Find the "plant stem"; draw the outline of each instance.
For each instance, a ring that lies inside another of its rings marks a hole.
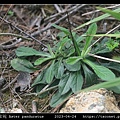
[[[81,53],[77,43],[74,38],[72,34],[71,26],[68,13],[67,13],[69,25],[70,37],[71,35],[72,42],[75,49],[75,53],[79,56],[81,55]]]
[[[10,33],[0,33],[0,36],[8,36],[8,35],[17,37],[27,40],[33,40],[30,38],[28,38],[21,35]]]
[[[58,85],[51,87],[45,90],[39,91],[41,92],[36,93],[24,94],[24,96],[28,96],[33,95],[37,96],[43,94],[43,93],[51,90],[58,87]]]
[[[88,55],[98,58],[109,61],[120,63],[120,61],[108,58],[107,58],[100,56],[94,54],[88,53]]]

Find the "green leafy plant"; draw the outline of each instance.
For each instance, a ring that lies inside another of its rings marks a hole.
[[[117,41],[112,40],[114,39],[110,39],[106,42],[106,47],[107,45],[108,49],[112,51],[114,49],[119,46],[119,42]]]
[[[102,56],[102,55],[106,55],[112,51],[117,45],[114,42],[112,48],[108,45],[113,43],[108,43],[110,37],[112,36],[119,37],[118,34],[106,35],[107,34],[102,35],[107,37],[98,43],[96,43],[94,47],[92,47],[94,39],[94,37],[103,36],[98,34],[96,34],[97,30],[97,26],[96,22],[100,20],[102,18],[96,19],[95,17],[95,20],[93,20],[89,23],[90,25],[88,29],[84,34],[80,36],[75,32],[60,26],[53,24],[53,28],[54,27],[60,30],[57,37],[59,38],[59,42],[54,41],[54,46],[47,45],[48,52],[38,51],[32,48],[26,47],[20,47],[16,49],[16,55],[18,58],[13,59],[11,62],[12,67],[16,70],[19,71],[25,71],[30,73],[36,71],[40,65],[45,66],[44,68],[37,77],[32,85],[35,89],[36,93],[39,97],[42,97],[48,94],[52,91],[54,90],[55,91],[50,101],[50,105],[51,107],[55,107],[63,102],[72,94],[76,94],[81,91],[102,88],[108,88],[118,93],[120,93],[120,87],[116,85],[118,85],[119,81],[120,80],[115,78],[117,77],[116,72],[120,72],[119,67],[120,69],[120,64],[115,62],[115,65],[113,61],[113,59],[107,58]],[[28,61],[28,57],[32,57],[30,56],[35,56],[37,60],[33,61]],[[83,24],[85,25],[75,28],[77,29],[89,24]],[[102,19],[107,16],[109,16],[110,15],[106,14],[105,15]],[[96,60],[96,57],[101,60]],[[109,60],[106,62],[104,61]],[[120,61],[115,60],[118,62]],[[114,83],[115,81],[115,84],[111,84]]]
[[[14,14],[14,12],[10,10],[9,10],[7,14],[10,16],[13,16]]]

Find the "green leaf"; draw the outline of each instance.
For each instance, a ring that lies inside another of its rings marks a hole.
[[[41,71],[41,72],[34,81],[32,85],[30,86],[33,87],[36,85],[41,84],[46,84],[46,82],[44,78],[43,80],[44,73],[45,75],[45,70]]]
[[[104,88],[113,90],[113,87],[118,87],[119,86],[120,88],[120,77],[113,79],[108,80],[110,81],[100,83],[96,85],[94,85],[90,87],[80,90],[79,92],[82,92],[85,91],[83,92],[92,90],[97,89]],[[119,88],[118,91],[114,91],[117,93],[120,93],[119,89],[120,90]]]
[[[60,42],[56,43],[54,43],[54,47],[52,49],[54,52],[56,57],[59,53],[60,55],[62,52],[63,47],[61,43],[62,43],[62,40]],[[66,39],[67,41],[66,36],[63,40],[65,40]]]
[[[59,88],[59,92],[62,93],[60,94],[68,92],[70,89],[70,87],[68,86],[66,86],[66,82],[67,83],[69,78],[69,74],[67,74],[63,75],[63,76],[60,80],[59,85],[58,83]],[[63,89],[66,87],[65,86],[69,88]],[[66,90],[66,91],[65,92],[65,90]]]
[[[25,59],[16,58],[16,59],[11,60],[11,65],[14,69],[18,71],[22,71],[26,72],[31,73],[37,70],[38,69],[34,67],[30,62]]]
[[[118,20],[120,20],[120,13],[116,12],[112,10],[106,9],[108,8],[96,7],[98,9],[106,13],[110,14],[110,15]]]
[[[66,50],[65,50],[64,54],[65,53],[67,58],[71,56],[75,53],[75,48],[74,50],[73,46],[72,46]]]
[[[43,56],[50,57],[52,56],[48,53],[42,51],[38,51],[32,48],[28,47],[26,47],[22,46],[22,47],[17,48],[15,52],[17,53],[15,54],[19,57],[26,56],[33,56],[34,55],[38,56],[42,56],[45,57]]]
[[[81,62],[80,61],[76,62],[76,63],[72,65],[71,64],[67,64],[65,61],[64,64],[67,70],[72,71],[76,71],[80,70],[81,66]]]
[[[67,37],[63,38],[59,43],[59,50],[60,50],[66,45],[64,44],[70,43],[70,39]]]
[[[49,84],[53,79],[55,74],[54,69],[54,60],[52,63],[47,69],[44,76],[45,76],[46,82]]]
[[[64,38],[65,36],[66,38],[66,34],[63,32],[59,32],[57,35],[57,36],[60,40]]]
[[[115,62],[111,62],[107,63],[101,63],[101,65],[102,65],[109,68],[117,71],[118,72],[120,72],[120,64]]]
[[[72,81],[72,79],[71,74],[67,76],[60,80],[59,86],[61,93],[61,95],[63,95],[67,93],[70,89],[70,85]]]
[[[72,56],[74,57],[70,57],[65,60],[66,63],[72,65],[76,63],[77,62],[83,58],[80,56]]]
[[[64,47],[66,43],[70,43],[70,40],[67,36],[63,38],[58,42],[56,42],[58,43],[54,45],[56,46],[53,46],[53,50],[57,52],[58,52]]]
[[[86,38],[82,36],[79,36],[76,40],[77,44],[78,43],[84,40]]]
[[[71,81],[72,79],[70,86],[73,92],[74,93],[75,93],[81,90],[83,85],[83,78],[81,72],[82,71],[78,71],[74,73],[71,73]]]
[[[62,31],[67,35],[69,34],[69,30],[63,27],[59,26],[55,24],[53,24],[51,25],[58,29]]]
[[[106,14],[104,14],[89,21],[81,25],[74,29],[72,30],[77,30],[83,27],[92,23],[94,23],[98,21],[102,20],[110,16],[107,12]],[[112,11],[120,12],[120,8],[116,9]]]
[[[111,37],[120,38],[120,34],[119,34],[113,33],[115,34],[99,34],[91,35],[89,36],[100,37],[106,37],[104,36],[108,37]],[[88,35],[84,35],[82,36],[86,36]]]
[[[52,59],[54,58],[38,58],[34,63],[34,65],[38,65],[42,64],[42,63]]]
[[[88,35],[86,38],[86,42],[82,51],[81,56],[85,56],[89,51],[89,49],[88,48],[91,43],[91,41],[93,38],[93,36],[88,36],[91,35],[95,35],[97,30],[97,24],[96,23],[92,23],[94,24],[90,25],[86,33],[86,35]]]
[[[55,79],[50,83],[48,88],[52,88],[53,87],[55,89],[59,88],[58,87],[58,85],[60,81],[60,79]],[[55,86],[56,86],[56,87],[55,88]]]
[[[51,107],[55,107],[65,102],[67,99],[72,93],[72,91],[70,91],[63,95],[60,94],[62,93],[58,91],[58,92],[53,95],[51,100],[50,101],[50,105]]]
[[[103,46],[104,47],[99,48],[101,47],[94,49],[96,50],[90,53],[98,54],[103,53],[101,54],[109,53],[111,51],[109,49]],[[103,48],[103,49],[102,50],[102,48]]]
[[[72,41],[75,51],[75,54],[79,56],[81,55],[81,53],[78,45],[76,40],[74,36],[74,32],[71,32],[70,30],[70,37]]]
[[[84,59],[84,62],[87,64],[93,69],[97,76],[103,80],[108,81],[115,78],[115,74],[109,69],[103,66],[97,65],[90,61],[86,59]]]
[[[36,93],[42,92],[40,91],[47,85],[45,84],[40,84],[35,87]],[[38,97],[42,99],[46,97],[47,96],[49,92],[47,91],[45,92],[44,92],[41,94],[39,95],[38,93]]]
[[[53,57],[54,59],[55,56],[52,50],[52,49],[48,43],[47,47],[49,52],[50,52],[52,58]]]
[[[72,90],[71,92],[70,87],[74,87],[74,88],[72,88],[74,92],[75,92],[81,89],[82,83],[83,82],[81,78],[79,71],[77,74],[72,74],[69,76],[69,74],[66,74],[60,82],[59,85],[59,89],[57,93],[55,93],[50,101],[50,106],[52,107],[56,107],[56,106],[61,104],[62,102],[63,104],[72,93]],[[71,86],[72,81],[73,83]],[[77,75],[77,78],[76,76]],[[76,89],[75,87],[76,86]]]
[[[71,35],[71,39],[76,52],[76,54],[80,55],[80,51],[76,41],[74,38],[75,38],[76,34],[75,32],[71,32],[73,33],[69,32],[69,30],[68,29],[58,26],[54,24],[52,25],[57,28],[58,29],[59,29],[64,32],[67,34],[65,35]],[[61,49],[62,48],[64,44],[60,44],[59,49],[60,51]],[[66,36],[66,38],[67,38],[67,37]],[[68,38],[68,40],[69,40],[69,39]]]
[[[106,43],[107,48],[111,51],[117,47],[119,46],[119,42],[112,40],[114,39],[109,39]]]
[[[8,15],[13,16],[14,14],[14,12],[10,10],[7,12]]]
[[[85,77],[85,87],[87,87],[96,83],[97,81],[97,76],[84,64],[82,64],[83,69]]]
[[[38,93],[46,86],[46,84],[39,84],[35,86],[35,92]],[[40,94],[38,94],[38,95],[39,95]]]
[[[53,68],[55,68],[54,73],[55,71],[55,76],[58,80],[59,79],[63,76],[64,70],[64,65],[60,59],[59,61],[55,63],[55,67]]]
[[[120,94],[120,85],[115,86],[114,84],[114,87],[111,87],[107,89],[112,91],[116,92],[114,93]],[[118,82],[118,84],[119,84],[119,83]]]
[[[105,53],[112,52],[106,47],[105,43],[106,45],[106,42],[110,39],[106,37],[103,39],[101,39],[103,40],[98,43],[96,43],[96,46],[95,44],[91,51],[91,53],[97,54],[101,53]]]

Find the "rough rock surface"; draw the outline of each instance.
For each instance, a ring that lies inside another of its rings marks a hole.
[[[101,89],[89,91],[90,92],[82,92],[70,98],[65,105],[65,107],[60,110],[60,113],[120,113],[120,109],[118,108],[116,99],[112,92],[102,88]]]

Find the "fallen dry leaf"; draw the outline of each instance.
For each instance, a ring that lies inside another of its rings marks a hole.
[[[21,71],[18,76],[17,78],[17,82],[14,87],[15,91],[16,91],[17,88],[20,88],[19,92],[20,90],[20,92],[24,91],[28,88],[30,88],[31,77],[29,73],[27,72],[23,72]]]

